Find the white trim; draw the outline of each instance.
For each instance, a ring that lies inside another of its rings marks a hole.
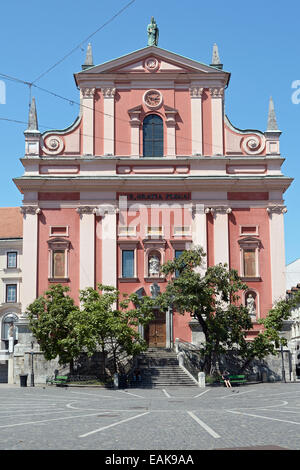
[[[67,225],[54,225],[49,227],[49,237],[69,237],[69,226]],[[64,233],[60,233],[56,234],[52,233],[52,229],[55,228],[65,228],[66,230],[66,232]]]

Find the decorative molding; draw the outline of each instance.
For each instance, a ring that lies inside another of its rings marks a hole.
[[[107,205],[108,206],[103,206],[93,207],[93,213],[98,216],[104,217],[107,214],[115,215],[119,213],[119,208],[113,206]]]
[[[274,206],[268,206],[266,210],[270,216],[272,213],[282,214],[287,212],[287,210],[286,206],[281,206],[278,205]]]
[[[32,215],[36,215],[41,213],[41,209],[39,207],[35,206],[21,206],[20,208],[20,212],[24,215],[30,214]]]
[[[264,136],[253,135],[243,138],[241,141],[241,146],[243,150],[244,150],[246,154],[253,155],[259,154],[264,150],[266,142]]]
[[[222,87],[215,87],[213,88],[209,88],[210,94],[212,99],[213,98],[223,98],[224,94],[224,88]]]
[[[130,117],[130,123],[131,127],[139,127],[141,123],[140,119],[140,115],[142,111],[142,106],[140,105],[137,106],[128,110],[128,113]]]
[[[205,88],[197,86],[193,86],[191,87],[190,88],[190,94],[191,98],[202,98],[202,96],[204,89]]]
[[[76,208],[76,212],[80,214],[80,215],[85,214],[94,214],[95,208],[96,207],[88,206],[80,206]]]
[[[163,97],[160,91],[154,89],[150,89],[145,92],[143,97],[143,101],[146,106],[151,109],[157,109],[161,106],[163,101]]]
[[[65,145],[63,138],[59,136],[55,135],[50,135],[44,138],[44,144],[42,147],[43,152],[49,155],[56,155],[62,152],[63,152]]]
[[[154,57],[148,57],[144,62],[144,69],[148,70],[147,71],[152,73],[158,71],[160,67],[160,62]]]
[[[104,98],[109,99],[113,99],[115,95],[116,89],[115,87],[105,87],[101,89],[102,93]]]
[[[210,213],[214,215],[215,214],[229,214],[232,212],[232,208],[231,208],[227,206],[218,206],[216,207],[206,208],[205,211],[206,214]]]
[[[167,127],[175,127],[176,123],[176,121],[175,117],[178,112],[177,109],[164,105],[164,107],[166,118],[166,123]]]
[[[70,247],[71,243],[70,241],[60,237],[58,237],[51,239],[47,240],[47,243],[49,247],[49,249],[54,250],[54,249],[57,250],[61,249],[62,250],[68,250]]]
[[[82,96],[84,98],[93,98],[96,90],[96,88],[81,88]]]

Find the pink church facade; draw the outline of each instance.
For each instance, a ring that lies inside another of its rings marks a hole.
[[[123,293],[139,292],[151,295],[153,287],[163,292],[167,281],[159,273],[159,266],[192,246],[202,246],[207,254],[204,268],[221,262],[236,270],[250,287],[241,300],[246,306],[249,296],[255,298],[251,313],[254,334],[259,328],[257,320],[265,315],[277,299],[285,296],[284,216],[285,210],[283,195],[292,180],[283,175],[281,168],[284,160],[280,154],[278,130],[272,100],[270,104],[267,131],[241,130],[233,126],[226,115],[224,100],[230,77],[218,60],[206,65],[154,46],[150,46],[95,67],[91,59],[74,78],[80,92],[80,114],[69,129],[39,133],[34,102],[25,136],[24,175],[13,180],[23,195],[23,309],[53,283],[59,282],[69,286],[71,295],[78,301],[79,290],[88,287],[96,287],[98,283],[115,286]],[[143,334],[150,346],[171,347],[176,338],[195,343],[199,340],[193,321],[187,315],[181,316],[170,310],[165,316],[160,314]]]

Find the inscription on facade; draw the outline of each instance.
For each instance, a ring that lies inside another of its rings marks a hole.
[[[147,200],[154,201],[174,201],[174,200],[178,201],[191,200],[191,193],[186,192],[188,193],[119,193],[118,197],[126,197],[130,201],[149,201]]]

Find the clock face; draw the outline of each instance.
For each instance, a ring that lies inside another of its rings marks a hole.
[[[150,90],[146,92],[144,96],[144,101],[147,106],[151,108],[157,108],[161,105],[162,101],[162,96],[160,92],[156,90]]]

